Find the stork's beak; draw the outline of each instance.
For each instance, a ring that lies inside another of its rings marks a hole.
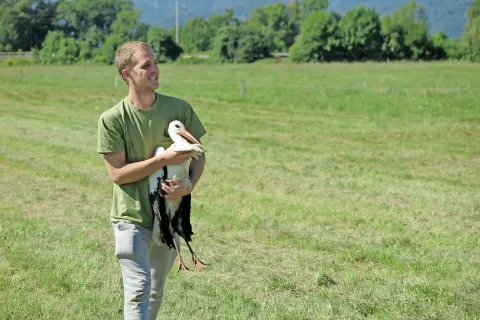
[[[200,143],[189,131],[184,128],[180,130],[180,135],[189,141],[194,143],[196,144],[200,144]]]

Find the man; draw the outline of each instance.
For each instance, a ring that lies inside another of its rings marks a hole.
[[[115,238],[115,253],[121,267],[124,287],[124,319],[155,320],[162,301],[165,281],[176,256],[175,250],[169,250],[166,245],[158,246],[152,240],[154,216],[150,205],[148,176],[165,166],[183,163],[191,156],[191,152],[175,152],[172,148],[168,149],[172,142],[167,132],[168,124],[174,120],[181,120],[189,132],[199,140],[206,132],[201,122],[189,104],[182,100],[157,93],[159,71],[155,55],[146,43],[136,41],[127,43],[118,49],[115,59],[118,70],[128,87],[128,96],[100,116],[98,123],[98,143],[97,152],[103,155],[109,176],[113,183],[113,198],[110,216],[113,225]],[[162,185],[168,199],[177,199],[192,192],[203,172],[205,164],[205,157],[191,161],[191,187],[181,181],[171,181],[171,186]],[[161,145],[167,151],[157,156],[153,156],[155,149]]]

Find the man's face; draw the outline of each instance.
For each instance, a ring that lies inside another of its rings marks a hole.
[[[129,71],[130,84],[136,87],[139,92],[145,92],[152,91],[156,90],[159,86],[158,75],[159,77],[159,70],[157,65],[157,61],[155,56],[151,50],[142,50],[137,51],[133,56],[133,61],[137,61],[133,68]]]

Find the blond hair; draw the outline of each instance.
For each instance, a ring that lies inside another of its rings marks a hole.
[[[130,41],[122,45],[117,51],[115,57],[115,62],[119,73],[122,77],[126,83],[127,81],[122,74],[122,70],[127,69],[129,70],[135,65],[136,61],[134,61],[133,56],[138,50],[142,50],[151,51],[151,47],[147,43],[139,41]]]

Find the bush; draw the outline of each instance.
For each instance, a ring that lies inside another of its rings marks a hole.
[[[290,49],[290,56],[293,62],[318,62],[325,61],[340,60],[343,54],[341,49],[340,32],[338,25],[338,20],[336,15],[332,13],[328,13],[324,11],[320,11],[312,13],[306,18],[302,24],[302,32],[297,38],[294,44]]]
[[[214,44],[213,53],[212,55],[215,61],[225,62],[250,63],[260,59],[266,58],[271,56],[268,41],[265,35],[259,30],[246,26],[228,26],[220,29],[217,33]]]
[[[178,58],[175,62],[176,64],[187,65],[209,64],[211,64],[215,62],[210,58],[201,58],[193,56],[194,57],[182,57]]]
[[[9,57],[9,58],[4,59],[0,62],[2,62],[2,65],[9,66],[22,66],[29,65],[33,64],[33,61],[31,59],[25,58],[22,57],[22,58]]]
[[[176,44],[172,37],[167,30],[155,26],[151,26],[148,31],[147,37],[147,41],[156,55],[158,60],[160,63],[171,62],[177,60],[183,52],[182,48]]]
[[[105,55],[101,54],[96,55],[93,59],[93,62],[96,63],[107,64],[109,63],[108,59]]]
[[[40,54],[38,49],[36,48],[32,48],[31,51],[32,58],[35,63],[39,62],[40,60]]]

